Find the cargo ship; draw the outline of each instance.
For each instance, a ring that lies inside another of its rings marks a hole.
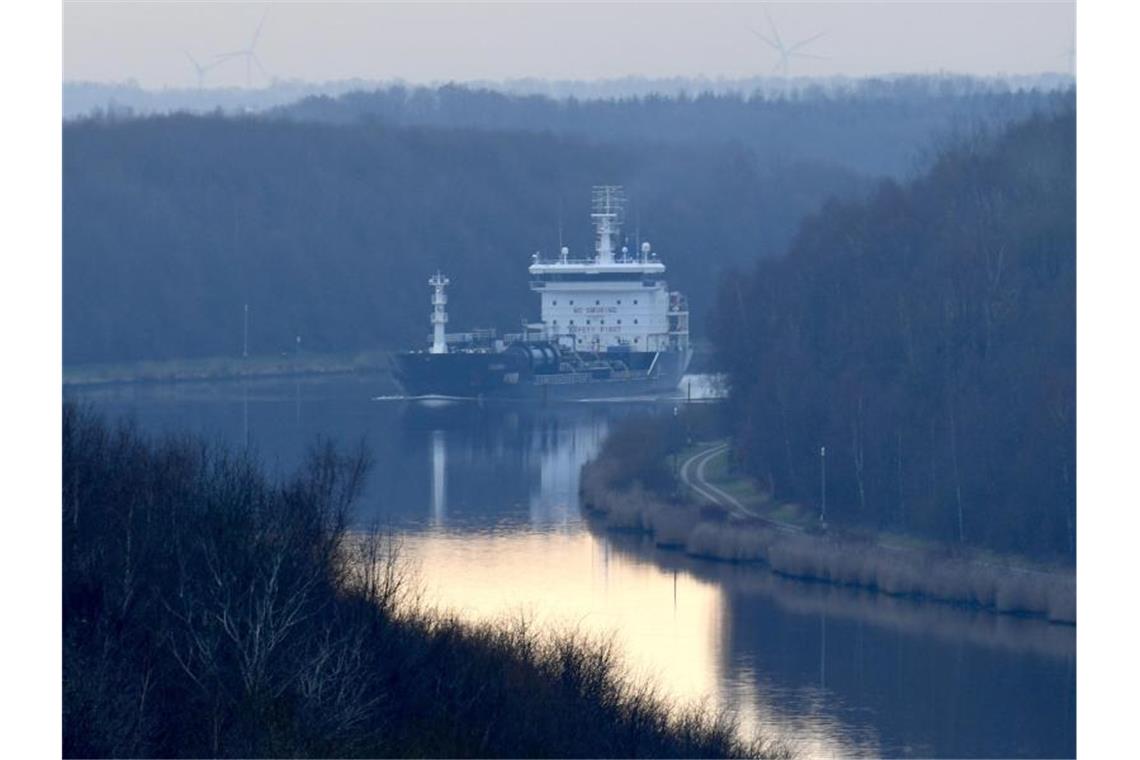
[[[449,279],[439,270],[429,280],[432,306],[429,345],[421,350],[402,351],[394,356],[393,375],[407,396],[425,398],[604,399],[675,393],[692,357],[687,301],[680,292],[668,290],[664,264],[650,243],[638,241],[632,254],[626,246],[620,245],[625,199],[620,186],[593,187],[591,215],[596,233],[594,256],[574,259],[565,245],[553,259],[534,253],[529,269],[531,289],[539,295],[541,321],[522,324],[520,332],[500,334],[492,329],[449,334],[446,304]]]

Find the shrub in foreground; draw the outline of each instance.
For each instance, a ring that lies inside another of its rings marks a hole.
[[[185,437],[151,441],[128,425],[109,426],[88,411],[67,406],[63,426],[63,739],[65,756],[767,756],[788,754],[770,741],[742,741],[730,716],[672,707],[649,688],[626,679],[611,646],[573,633],[539,634],[521,621],[473,626],[417,605],[392,539],[348,532],[348,511],[363,482],[368,463],[363,451],[345,457],[329,444],[316,446],[297,476],[281,483],[269,481],[252,459]]]

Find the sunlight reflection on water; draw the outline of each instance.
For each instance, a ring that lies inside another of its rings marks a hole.
[[[457,614],[470,621],[504,620],[522,614],[542,628],[579,630],[597,637],[612,636],[623,654],[628,671],[635,679],[649,679],[672,698],[688,702],[701,701],[736,711],[746,734],[763,725],[794,741],[813,757],[878,753],[873,736],[844,730],[827,710],[791,717],[770,700],[774,694],[755,690],[755,674],[747,671],[729,676],[722,671],[724,601],[721,586],[680,571],[669,571],[612,550],[609,541],[581,531],[524,532],[503,531],[476,534],[437,532],[404,535],[405,554],[413,561],[428,604]]]

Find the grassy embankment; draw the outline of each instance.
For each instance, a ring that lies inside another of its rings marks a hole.
[[[387,372],[389,368],[389,351],[365,351],[354,354],[320,354],[306,353],[284,356],[210,357],[191,359],[148,360],[129,362],[64,366],[63,381],[65,385],[90,385],[147,382],[182,382],[227,380],[236,379],[347,374],[357,372]]]
[[[581,486],[582,505],[603,518],[608,528],[649,532],[660,547],[679,548],[694,556],[727,561],[765,563],[772,571],[785,576],[864,588],[895,596],[963,604],[999,612],[1042,616],[1054,622],[1076,623],[1075,578],[1071,572],[1038,566],[1026,559],[945,546],[913,536],[881,535],[863,531],[817,530],[816,516],[800,505],[774,502],[745,478],[727,473],[727,456],[709,462],[704,475],[737,499],[760,519],[742,515],[686,491],[675,476],[679,463],[701,447],[687,443],[676,431],[692,425],[667,419],[643,418],[619,426],[607,440],[598,458],[583,467]]]
[[[87,411],[67,406],[63,426],[63,753],[71,756],[634,756],[719,757],[787,755],[786,749],[764,740],[742,741],[730,716],[671,706],[646,685],[629,680],[610,645],[570,632],[538,632],[522,621],[472,625],[421,604],[390,537],[349,533],[347,513],[368,469],[364,453],[344,457],[328,445],[314,447],[307,466],[289,482],[270,482],[254,461],[187,437],[151,441],[128,426],[110,427]]]

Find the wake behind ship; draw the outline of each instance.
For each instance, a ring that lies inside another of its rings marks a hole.
[[[531,289],[541,294],[541,322],[524,324],[520,333],[500,335],[491,330],[447,334],[446,290],[450,280],[438,272],[428,281],[432,288],[432,338],[428,349],[402,352],[395,356],[394,376],[406,394],[413,396],[558,399],[610,398],[675,392],[691,358],[688,306],[682,293],[670,291],[664,278],[665,267],[647,241],[632,256],[626,247],[615,248],[615,240],[619,240],[625,199],[619,186],[600,186],[593,189],[593,220],[596,231],[595,256],[584,259],[572,259],[568,248],[562,247],[557,259],[547,260],[536,253],[530,266]]]

